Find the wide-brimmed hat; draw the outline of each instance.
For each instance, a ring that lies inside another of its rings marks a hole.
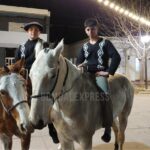
[[[37,26],[42,33],[43,29],[43,25],[38,22],[31,22],[24,24],[24,26],[23,27],[25,31],[28,31],[29,28],[34,25],[35,26]]]

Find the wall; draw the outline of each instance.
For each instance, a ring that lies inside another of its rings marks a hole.
[[[6,48],[10,47],[15,48],[16,46],[16,48],[21,44],[25,42],[28,38],[28,35],[24,32],[13,32],[9,31],[11,32],[4,31],[0,31],[0,36],[1,34],[0,39],[0,47],[6,47]],[[40,37],[46,41],[47,41],[47,34],[41,34]]]
[[[45,26],[46,28],[46,23],[44,19],[34,18],[30,17],[29,19],[29,17],[15,16],[11,17],[13,16],[7,16],[6,14],[4,15],[0,15],[0,31],[9,31],[9,22],[22,23],[22,24],[27,23],[32,21],[36,21],[40,23],[44,26],[44,34],[46,29]],[[19,27],[18,30],[19,32]]]
[[[48,10],[44,9],[38,9],[32,8],[20,7],[12,6],[0,5],[0,65],[3,66],[4,64],[5,59],[12,60],[13,58],[15,49],[18,48],[19,45],[27,41],[28,37],[27,33],[26,33],[22,27],[23,27],[24,23],[27,23],[32,21],[36,21],[42,24],[44,28],[43,34],[40,35],[40,36],[43,40],[47,41],[49,36],[49,25],[50,13]],[[4,58],[7,57],[9,58]]]

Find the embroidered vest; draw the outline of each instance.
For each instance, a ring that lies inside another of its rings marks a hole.
[[[98,57],[98,61],[99,65],[96,67],[99,68],[103,67],[102,64],[103,66],[103,62],[102,57],[104,53],[103,46],[104,48],[105,43],[105,39],[102,40],[102,41],[97,44],[99,44],[99,48],[97,52]],[[83,49],[85,58],[85,64],[87,61],[87,57],[89,56],[88,47],[88,43],[86,43],[83,45]]]

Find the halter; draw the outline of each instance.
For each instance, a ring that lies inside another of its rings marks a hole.
[[[0,101],[2,105],[3,108],[8,115],[11,115],[11,111],[16,108],[16,107],[22,103],[28,103],[28,101],[27,100],[23,100],[17,103],[9,108],[6,107],[3,101],[3,99],[1,95],[0,96]]]
[[[61,92],[62,93],[55,98],[54,97],[52,94],[56,86],[59,73],[59,69],[57,75],[55,82],[55,83],[52,89],[47,93],[35,95],[30,96],[30,98],[36,98],[47,97],[52,99],[53,105],[55,101],[56,100],[63,95],[71,90],[76,82],[80,77],[80,76],[76,78],[71,87],[65,91]],[[66,61],[66,58],[65,60],[66,65],[67,69],[66,67],[67,71],[63,82],[63,88],[65,84],[68,76],[69,69],[68,65]]]
[[[49,97],[48,98],[52,99],[53,105],[54,103],[54,98],[51,93],[53,92],[56,86],[59,74],[59,70],[58,68],[56,79],[53,87],[49,92],[36,95],[34,95],[30,96],[31,99],[34,98]],[[65,61],[67,69],[67,72],[65,76],[64,83],[63,81],[63,85],[64,87],[68,74],[68,65],[66,61],[66,58]]]
[[[29,103],[25,100],[23,100],[17,103],[9,108],[7,108],[3,102],[3,100],[2,96],[0,96],[0,100],[3,108],[8,115],[11,115],[11,111],[16,108],[16,107],[22,103]]]

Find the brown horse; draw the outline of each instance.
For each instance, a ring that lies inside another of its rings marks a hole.
[[[31,133],[33,130],[31,125],[28,119],[29,109],[29,107],[27,99],[27,90],[26,81],[19,73],[23,65],[23,60],[19,61],[13,65],[7,67],[1,68],[0,69],[0,138],[2,142],[4,150],[11,150],[12,148],[12,139],[13,135],[15,135],[21,139],[21,149],[24,150],[28,150],[30,145],[30,141]]]

